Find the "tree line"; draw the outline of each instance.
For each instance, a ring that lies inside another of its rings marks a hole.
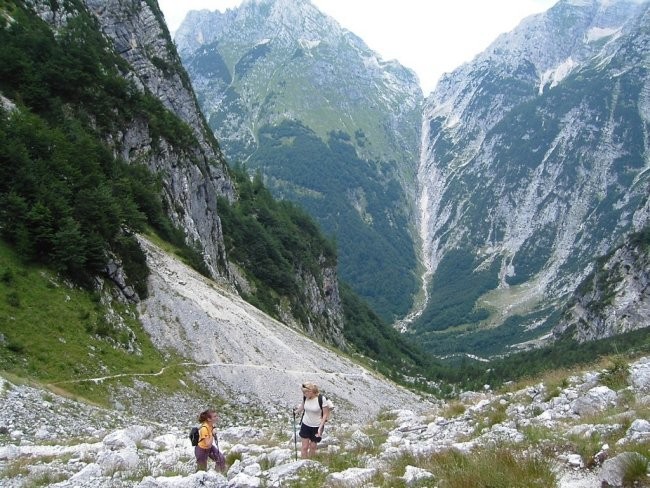
[[[146,295],[147,270],[144,255],[133,234],[151,226],[167,239],[182,247],[189,260],[200,268],[201,260],[197,252],[184,244],[183,232],[171,225],[161,195],[161,179],[141,165],[131,165],[115,157],[104,140],[138,117],[147,119],[153,139],[164,137],[188,147],[195,142],[190,129],[165,109],[151,94],[141,93],[122,76],[127,67],[106,43],[93,19],[83,11],[72,18],[54,34],[42,20],[16,4],[8,15],[0,17],[0,89],[3,95],[15,102],[15,107],[5,103],[0,112],[0,235],[15,247],[25,259],[46,263],[81,284],[91,285],[93,276],[101,273],[111,253],[120,259],[139,294]]]

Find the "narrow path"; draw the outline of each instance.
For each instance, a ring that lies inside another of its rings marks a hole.
[[[246,369],[263,369],[285,373],[292,373],[302,375],[335,376],[349,378],[362,378],[369,375],[362,373],[346,373],[336,372],[314,371],[295,370],[271,366],[250,364],[226,363],[222,362],[206,363],[184,362],[166,366],[156,373],[124,373],[100,377],[65,380],[47,384],[52,386],[66,384],[88,382],[100,383],[106,380],[125,377],[135,377],[158,376],[162,375],[167,369],[180,366],[207,367],[218,367],[222,366],[235,367]]]

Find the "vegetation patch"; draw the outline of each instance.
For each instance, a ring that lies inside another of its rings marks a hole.
[[[0,369],[10,373],[16,377],[30,378],[76,397],[107,405],[110,387],[118,383],[129,384],[136,376],[168,392],[180,390],[181,380],[190,386],[194,384],[184,367],[172,365],[181,362],[179,357],[162,353],[155,348],[139,322],[134,307],[115,300],[106,305],[98,292],[89,292],[65,280],[48,268],[23,264],[14,250],[0,241],[0,274],[6,274],[8,269],[13,278],[8,282],[0,280],[0,296],[14,293],[21,298],[19,308],[0,299],[0,315],[7,319],[0,321]],[[83,381],[98,377],[109,377],[103,381]],[[110,375],[126,375],[112,379]],[[106,296],[110,296],[110,290],[105,290]],[[165,368],[165,374],[156,375]]]
[[[80,284],[91,288],[94,276],[101,275],[110,256],[117,256],[137,292],[145,298],[148,269],[133,232],[142,232],[147,223],[165,238],[185,247],[184,234],[171,224],[163,204],[161,178],[135,162],[129,164],[114,156],[115,150],[104,142],[139,120],[145,119],[155,147],[161,138],[171,142],[174,148],[191,156],[189,148],[198,146],[192,130],[150,94],[142,93],[122,75],[127,69],[123,59],[113,52],[91,16],[83,10],[72,12],[55,36],[49,25],[18,4],[9,16],[0,16],[0,91],[17,104],[16,110],[0,112],[0,236],[15,247],[26,260],[46,264]],[[18,296],[8,295],[14,306],[20,305]],[[200,271],[202,259],[194,264]],[[64,8],[75,10],[69,2]]]

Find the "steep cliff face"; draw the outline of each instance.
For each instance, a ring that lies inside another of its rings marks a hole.
[[[223,232],[216,201],[220,197],[231,203],[237,199],[236,189],[229,173],[225,159],[201,112],[188,77],[181,64],[164,22],[163,17],[155,1],[118,0],[87,0],[80,6],[73,2],[33,1],[28,5],[55,30],[75,16],[84,8],[97,20],[98,27],[117,53],[126,61],[121,74],[135,85],[136,89],[161,101],[164,107],[186,124],[191,134],[180,133],[178,138],[161,136],[155,121],[136,115],[116,131],[104,136],[116,155],[129,162],[143,163],[162,178],[164,197],[167,212],[174,223],[185,232],[188,243],[199,248],[213,278],[227,281],[241,289],[246,286],[246,280],[230,263],[226,254]],[[318,276],[297,269],[298,280],[306,291],[296,300],[305,303],[307,323],[303,323],[304,311],[297,315],[291,307],[283,308],[279,313],[287,322],[307,330],[317,337],[340,346],[345,346],[342,334],[343,320],[337,285],[336,263],[324,263]]]
[[[174,37],[205,114],[230,161],[244,162],[249,170],[259,170],[276,196],[297,202],[317,219],[326,234],[336,236],[341,276],[387,320],[406,313],[418,288],[415,222],[415,175],[419,153],[422,93],[414,73],[394,62],[385,62],[359,39],[305,0],[253,0],[225,12],[190,12]]]
[[[116,154],[127,160],[146,164],[152,171],[164,174],[164,192],[169,215],[174,223],[184,230],[189,243],[197,243],[204,251],[203,258],[214,277],[227,277],[228,273],[220,223],[216,207],[217,196],[223,195],[234,199],[234,190],[222,155],[201,114],[188,79],[183,71],[156,3],[125,0],[88,0],[85,4],[89,12],[95,16],[103,33],[112,43],[116,52],[128,62],[129,70],[123,75],[135,83],[141,91],[146,91],[162,101],[165,106],[189,126],[196,141],[190,146],[183,146],[177,141],[158,138],[154,141],[149,121],[135,117],[130,125],[122,128],[119,133],[107,135]],[[68,2],[59,3],[35,0],[27,3],[45,20],[55,28],[76,14],[74,6]]]
[[[498,348],[487,351],[490,333],[475,330],[505,325],[497,342],[516,343],[548,331],[558,319],[557,311],[592,268],[594,257],[605,254],[625,233],[639,229],[647,222],[648,166],[648,119],[650,115],[650,77],[647,69],[650,49],[648,2],[630,1],[561,1],[546,13],[526,19],[516,30],[500,37],[471,63],[444,78],[426,103],[423,142],[423,155],[419,172],[421,187],[421,231],[427,268],[429,303],[412,327],[434,350],[446,341],[439,332],[472,325],[476,333],[465,336],[472,352],[497,352]]]
[[[576,291],[566,315],[558,326],[553,329],[553,336],[560,337],[568,335],[581,342],[606,338],[645,327],[650,327],[650,230],[646,228],[644,232],[634,235],[630,241],[599,261],[597,268]]]

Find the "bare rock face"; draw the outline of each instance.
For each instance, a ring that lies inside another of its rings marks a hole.
[[[215,277],[227,275],[226,259],[221,228],[216,206],[217,196],[234,197],[234,190],[227,172],[225,161],[200,112],[190,84],[182,69],[160,12],[152,9],[148,3],[125,0],[100,1],[88,0],[86,4],[90,12],[96,16],[102,31],[112,42],[116,52],[128,62],[132,70],[127,76],[142,90],[149,92],[190,127],[197,140],[197,145],[189,148],[178,148],[175,141],[157,141],[154,145],[147,122],[137,118],[113,142],[116,152],[128,161],[134,160],[143,161],[154,171],[165,175],[165,192],[172,221],[186,231],[188,243],[198,242],[203,250],[206,263]]]
[[[603,261],[601,267],[593,273],[577,291],[574,297],[574,303],[568,311],[567,318],[552,331],[556,337],[568,334],[580,342],[600,339],[650,326],[650,255],[647,244],[641,241],[627,244],[619,248]]]
[[[188,244],[198,243],[204,252],[204,259],[213,277],[227,276],[228,272],[222,232],[216,204],[218,196],[234,199],[234,189],[227,171],[225,160],[198,107],[192,88],[179,60],[160,11],[152,8],[149,3],[130,0],[89,0],[85,2],[87,10],[97,19],[99,28],[112,44],[116,52],[128,62],[131,70],[124,74],[138,89],[159,99],[167,109],[188,125],[197,141],[190,147],[181,147],[179,142],[153,136],[148,120],[136,116],[116,134],[105,134],[115,154],[127,161],[145,164],[154,172],[163,175],[164,195],[171,220],[185,232]],[[71,6],[37,0],[32,0],[29,6],[55,30],[79,13]]]
[[[647,70],[635,71],[635,66],[648,59],[650,10],[648,2],[616,1],[560,1],[546,12],[525,19],[516,29],[500,36],[481,55],[442,78],[425,104],[422,155],[419,177],[422,190],[421,227],[425,260],[435,297],[456,285],[467,297],[466,308],[484,307],[485,315],[476,317],[492,326],[515,324],[527,333],[524,340],[542,337],[558,322],[554,312],[568,303],[576,287],[594,270],[595,258],[609,253],[629,234],[647,226],[649,178],[646,170],[650,80]],[[426,333],[430,324],[445,323],[449,329],[468,320],[469,313],[448,319],[446,308],[432,300],[433,313],[423,315],[428,320],[413,324],[417,331]],[[630,308],[614,319],[619,325],[602,324],[609,331],[629,329],[636,319]],[[467,275],[449,272],[469,262]],[[639,295],[634,284],[626,300]]]

